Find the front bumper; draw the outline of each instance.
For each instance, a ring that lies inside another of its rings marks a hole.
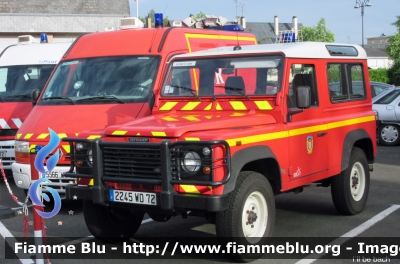
[[[14,182],[16,183],[17,187],[25,189],[29,189],[32,182],[31,177],[31,168],[30,164],[15,163],[11,166],[13,174]],[[52,182],[45,186],[51,187],[60,193],[65,193],[65,186],[72,183],[76,183],[76,178],[69,178],[64,177],[56,179],[48,179]],[[63,173],[69,171],[69,167],[57,166],[52,171],[60,171]]]
[[[163,196],[160,192],[156,194],[158,206],[152,206],[133,204],[129,204],[135,207],[135,209],[141,209],[146,210],[146,207],[149,207],[153,210],[165,211],[194,210],[202,210],[210,212],[219,212],[225,210],[227,207],[227,195],[210,196],[208,195],[179,194],[177,193],[169,194],[173,205],[171,208],[162,208],[162,202]],[[72,200],[77,199],[92,200],[96,204],[111,203],[108,190],[98,190],[85,186],[67,185],[65,194],[66,198]]]
[[[4,169],[6,170],[10,170],[11,168],[12,163],[16,162],[15,161],[15,153],[14,149],[15,141],[13,140],[6,140],[4,141],[0,141],[0,152],[3,154],[0,154],[0,158]]]

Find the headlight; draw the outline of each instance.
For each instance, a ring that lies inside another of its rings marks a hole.
[[[91,166],[93,163],[93,159],[92,150],[91,148],[88,152],[88,161],[90,164]]]
[[[15,152],[29,153],[29,142],[21,141],[15,141]]]
[[[186,172],[190,172],[193,173],[199,171],[201,164],[201,160],[199,154],[191,151],[186,153],[185,152],[183,160],[181,162],[182,167]]]

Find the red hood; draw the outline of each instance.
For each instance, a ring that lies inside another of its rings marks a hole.
[[[0,103],[0,129],[18,129],[27,117],[29,113],[32,109],[32,103],[30,102],[2,102],[4,103]]]
[[[225,112],[209,114],[202,112],[177,112],[147,117],[117,125],[112,126],[106,129],[105,134],[110,135],[138,136],[155,137],[179,137],[186,133],[204,130],[210,131],[211,130],[223,129],[239,127],[247,127],[263,125],[276,123],[275,119],[272,115],[264,113],[246,112],[248,113],[230,112]]]
[[[44,135],[49,133],[47,128],[50,128],[62,137],[76,137],[81,132],[85,130],[99,129],[103,129],[113,124],[135,119],[145,103],[136,103],[134,104],[103,104],[79,105],[35,106],[19,130],[17,136],[18,139],[35,141],[48,140],[48,137]]]

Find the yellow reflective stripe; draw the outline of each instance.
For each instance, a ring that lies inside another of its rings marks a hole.
[[[16,137],[18,139],[23,135],[21,134],[17,134]]]
[[[243,144],[248,144],[265,141],[277,139],[284,138],[288,137],[288,131],[280,131],[282,132],[278,132],[263,134],[250,136],[241,138],[231,139],[227,140],[228,144],[231,146],[236,146],[236,142],[239,141],[241,141],[243,146]]]
[[[162,119],[166,121],[177,121],[179,120],[171,117],[163,117]]]
[[[166,137],[167,136],[165,132],[151,132],[153,136],[164,137]]]
[[[75,133],[75,136],[78,137],[79,133]]]
[[[58,135],[60,139],[64,138],[65,137],[69,137],[64,133],[59,133]]]
[[[212,103],[211,103],[205,108],[203,109],[207,111],[211,110],[212,106]]]
[[[35,144],[33,144],[29,146],[29,150],[31,151],[31,150],[36,148],[37,145]]]
[[[66,152],[66,153],[70,153],[70,145],[62,145],[62,146]]]
[[[256,104],[260,111],[261,110],[271,110],[273,109],[269,103],[268,101],[255,101]]]
[[[88,186],[93,186],[94,184],[94,180],[92,178],[88,184]]]
[[[200,141],[200,138],[190,138],[188,137],[184,139],[187,141]]]
[[[45,134],[41,134],[36,138],[39,139],[44,139],[50,134],[46,133],[43,133]]]
[[[126,134],[128,131],[123,131],[117,130],[113,132],[112,135],[121,135],[121,136]]]
[[[222,110],[222,108],[219,103],[217,103],[216,108],[216,110]]]
[[[198,189],[193,185],[180,185],[181,188],[187,193],[200,193]]]
[[[201,34],[196,34],[188,33],[187,32],[186,37],[188,43],[188,47],[189,45],[190,47],[188,39],[191,38],[210,39],[215,39],[234,40],[238,40],[249,41],[253,41],[255,45],[257,42],[256,38],[252,37],[236,36],[229,36],[219,35]]]
[[[97,138],[101,138],[101,135],[91,135],[87,137],[87,139],[92,140]]]
[[[229,139],[227,141],[230,146],[236,146],[236,141],[241,141],[242,145],[271,140],[275,139],[286,138],[290,136],[295,136],[305,134],[309,134],[313,132],[332,129],[340,127],[353,125],[361,123],[375,121],[375,116],[368,116],[366,117],[356,118],[352,119],[335,122],[327,124],[307,127],[295,129],[287,131],[276,132],[272,133],[256,135],[241,138]]]
[[[298,135],[307,134],[323,130],[327,130],[328,129],[328,125],[324,124],[324,125],[313,126],[309,127],[294,129],[289,131],[289,136],[294,136]]]
[[[328,125],[328,129],[331,129],[346,126],[361,123],[373,121],[375,121],[375,116],[367,116],[369,117],[364,117],[351,119],[347,120],[330,123]]]
[[[190,102],[186,104],[181,110],[185,111],[189,111],[194,109],[194,108],[200,104],[200,102]]]
[[[182,117],[188,120],[189,121],[199,121],[201,120],[193,116],[184,116],[186,117]]]
[[[25,139],[29,139],[34,135],[32,134],[26,134],[24,138]]]
[[[210,119],[213,117],[211,116],[205,116],[205,118]]]
[[[137,136],[140,136],[140,133],[137,133]]]
[[[244,113],[233,113],[235,114],[230,115],[234,117],[235,116],[243,116],[246,114]]]
[[[178,102],[168,102],[164,104],[159,110],[163,111],[167,111],[172,109]]]
[[[243,102],[239,101],[230,101],[230,103],[234,110],[247,110],[247,109]]]

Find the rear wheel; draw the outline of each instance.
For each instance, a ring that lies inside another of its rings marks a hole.
[[[240,240],[238,242],[247,244],[260,245],[264,244],[267,238],[272,235],[275,218],[275,201],[271,186],[266,178],[262,175],[258,173],[249,171],[240,172],[236,185],[235,190],[228,195],[228,208],[225,210],[216,214],[216,226],[217,236],[224,237],[235,240]],[[242,254],[239,257],[243,259],[255,257]]]
[[[144,213],[135,214],[128,210],[109,206],[108,207],[95,204],[89,200],[84,200],[83,205],[83,211],[85,222],[91,234],[98,239],[105,242],[117,242],[133,236],[139,228],[143,219]]]
[[[400,142],[400,130],[399,126],[390,124],[384,124],[379,127],[378,135],[379,137],[379,142],[381,145],[392,146],[398,145]]]
[[[344,215],[352,215],[360,213],[364,208],[366,204],[368,196],[370,181],[370,172],[369,174],[367,159],[364,152],[358,148],[353,148],[351,154],[348,168],[340,174],[332,178],[331,189],[332,199],[337,210]]]

